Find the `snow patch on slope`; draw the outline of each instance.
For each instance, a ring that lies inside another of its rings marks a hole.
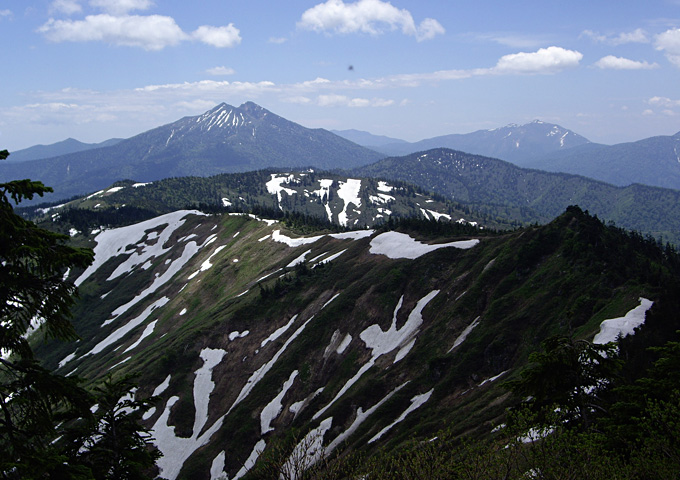
[[[373,437],[367,443],[372,443],[378,440],[386,433],[398,423],[402,421],[411,413],[422,406],[426,402],[428,401],[432,394],[434,390],[430,390],[430,391],[423,394],[414,396],[411,400],[411,405],[393,422],[389,425],[385,427]]]
[[[362,366],[354,376],[350,378],[331,401],[314,415],[312,419],[318,419],[355,383],[373,366],[379,357],[399,348],[394,361],[400,361],[413,346],[416,335],[423,322],[422,311],[429,302],[438,294],[440,290],[434,290],[418,301],[416,305],[401,328],[397,330],[397,315],[403,303],[403,295],[400,299],[395,309],[391,326],[387,331],[383,331],[378,324],[371,325],[360,333],[360,337],[371,351],[371,357],[367,363]]]
[[[80,284],[111,258],[122,254],[126,254],[125,249],[129,244],[137,244],[143,240],[148,230],[156,229],[163,225],[167,225],[163,230],[154,245],[145,244],[141,252],[133,254],[110,275],[110,280],[130,271],[134,267],[142,264],[151,258],[161,255],[169,250],[162,247],[171,236],[184,222],[185,217],[191,214],[196,215],[206,215],[196,210],[180,210],[129,226],[107,230],[98,234],[94,239],[97,244],[94,248],[94,261],[75,282],[76,286]]]
[[[154,310],[167,304],[171,300],[167,297],[163,297],[151,304],[138,316],[117,329],[106,338],[93,347],[86,355],[99,353],[110,345],[114,344],[135,328],[140,325],[152,314]]]
[[[628,311],[624,317],[605,320],[601,323],[599,333],[594,336],[593,344],[604,344],[615,341],[621,336],[624,337],[628,335],[633,334],[635,329],[644,323],[646,312],[652,307],[653,302],[647,299],[639,297],[640,305]]]
[[[280,393],[270,402],[264,407],[260,415],[261,429],[261,434],[263,435],[275,429],[271,426],[271,422],[277,418],[281,412],[283,408],[282,402],[285,395],[292,386],[294,381],[298,374],[298,370],[294,370],[288,379],[284,384]]]
[[[347,211],[350,203],[355,205],[356,208],[361,207],[361,200],[359,197],[361,186],[361,179],[347,179],[347,182],[339,182],[340,186],[337,191],[337,195],[344,203],[342,211],[338,215],[338,223],[343,226],[347,226]]]
[[[199,448],[207,443],[212,435],[221,427],[223,417],[215,423],[201,435],[199,435],[208,420],[208,406],[210,395],[214,387],[212,379],[212,370],[222,359],[226,353],[224,350],[206,348],[201,351],[200,356],[204,363],[197,371],[193,389],[195,409],[195,416],[192,436],[188,438],[175,436],[175,427],[168,425],[170,410],[179,399],[176,395],[167,400],[165,409],[152,428],[152,434],[159,449],[164,454],[157,462],[163,477],[169,480],[175,480],[186,460]]]
[[[326,433],[332,427],[332,417],[321,422],[319,426],[311,431],[298,443],[282,468],[281,478],[297,480],[302,473],[323,458],[324,454],[323,443],[323,439]]]
[[[415,259],[423,255],[441,248],[452,247],[462,249],[468,249],[473,247],[479,243],[478,239],[451,242],[442,244],[435,244],[431,245],[420,242],[403,233],[391,231],[380,234],[370,241],[370,254],[381,254],[393,259],[405,258],[408,259]]]
[[[397,392],[410,382],[407,381],[390,392],[382,399],[372,407],[365,412],[364,413],[361,407],[357,408],[355,419],[349,427],[345,431],[340,434],[330,443],[326,449],[326,454],[330,454],[341,444],[352,435],[363,422],[379,408]]]

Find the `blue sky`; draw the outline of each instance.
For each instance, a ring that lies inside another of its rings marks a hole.
[[[84,142],[97,142],[116,137],[126,138],[188,115],[197,115],[222,102],[236,106],[250,100],[283,117],[311,128],[357,129],[414,141],[439,135],[468,132],[538,119],[567,127],[594,141],[609,144],[680,132],[680,0],[558,1],[454,0],[309,0],[196,0],[0,0],[0,61],[4,69],[0,85],[0,147],[10,151],[73,137]]]

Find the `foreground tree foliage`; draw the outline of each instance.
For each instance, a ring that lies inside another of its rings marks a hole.
[[[79,379],[58,375],[42,367],[34,357],[28,336],[37,329],[47,338],[70,340],[78,338],[68,316],[75,300],[76,286],[64,278],[69,270],[86,268],[93,260],[93,252],[89,249],[71,247],[65,244],[68,237],[41,228],[17,215],[12,205],[53,190],[42,183],[25,179],[0,184],[0,350],[0,468],[0,478],[17,479],[48,478],[149,478],[132,473],[152,467],[158,454],[149,448],[149,439],[136,421],[147,406],[146,402],[118,401],[133,388],[128,379],[117,382],[109,380],[92,395],[81,386]],[[100,401],[106,416],[92,414],[93,405]],[[139,415],[122,414],[120,408],[137,409]],[[98,462],[92,460],[99,451],[107,451]],[[70,442],[58,441],[68,431]],[[0,154],[0,160],[6,159],[9,153],[4,149]]]

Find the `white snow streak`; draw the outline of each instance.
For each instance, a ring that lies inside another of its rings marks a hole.
[[[200,273],[206,271],[212,267],[213,265],[211,262],[214,256],[218,254],[222,249],[226,248],[226,245],[224,245],[216,248],[214,252],[210,255],[208,259],[204,261],[199,270],[191,274],[188,278],[189,280],[192,279]]]
[[[270,360],[264,364],[250,376],[243,388],[234,402],[227,412],[227,416],[244,398],[246,398],[252,390],[262,379],[274,365],[287,348],[299,335],[304,330],[307,325],[315,316],[312,316],[301,326],[296,330]]]
[[[210,476],[211,480],[227,480],[227,477],[224,471],[226,456],[224,449],[214,458],[212,464],[211,463]]]
[[[236,480],[241,478],[247,473],[254,467],[257,460],[266,447],[266,443],[265,440],[261,439],[256,444],[251,452],[251,453],[244,463],[242,467],[237,473],[232,480]]]
[[[137,341],[128,347],[123,353],[125,353],[137,347],[147,337],[153,333],[157,320],[154,321],[147,325],[147,326],[140,336]]]
[[[292,325],[296,319],[298,315],[296,314],[291,318],[287,324],[281,327],[274,331],[271,335],[261,342],[260,348],[264,347],[267,343],[275,341],[277,339],[287,331]]]
[[[215,422],[209,429],[199,436],[200,432],[207,422],[209,397],[214,387],[212,379],[212,370],[221,360],[226,353],[223,349],[202,349],[200,356],[204,363],[196,372],[196,377],[193,390],[195,408],[196,412],[192,436],[188,438],[175,436],[175,427],[167,424],[172,406],[178,401],[180,397],[174,396],[167,400],[165,409],[152,428],[152,434],[156,440],[156,444],[163,455],[157,462],[163,477],[169,480],[175,480],[185,461],[199,448],[207,443],[212,435],[220,428],[224,417]]]
[[[181,257],[173,261],[163,274],[155,278],[151,285],[127,303],[115,309],[112,313],[113,317],[104,322],[103,325],[106,325],[116,320],[121,315],[137,303],[145,299],[174,277],[191,258],[202,248],[193,241],[186,244]]]
[[[447,354],[449,353],[465,341],[467,337],[472,331],[475,327],[479,325],[480,318],[478,315],[471,324],[466,327],[456,339],[453,345],[447,352]]]
[[[282,468],[281,479],[297,480],[304,471],[322,459],[324,455],[323,442],[324,435],[332,427],[332,416],[322,421],[318,428],[310,431],[296,446],[288,459]]]
[[[298,374],[298,370],[294,370],[288,379],[284,384],[280,393],[270,402],[264,407],[260,415],[261,427],[261,434],[263,435],[275,429],[271,426],[271,422],[277,418],[281,412],[283,408],[282,402],[285,395],[292,386],[295,379]]]
[[[324,259],[318,262],[312,266],[312,268],[316,267],[316,266],[330,262],[334,260],[344,253],[347,249],[345,249]]]
[[[304,263],[305,259],[306,256],[311,253],[311,249],[306,251],[294,260],[287,265],[286,268],[292,268],[299,264]]]
[[[330,443],[326,449],[326,453],[329,454],[333,452],[339,445],[352,435],[361,424],[397,392],[410,382],[407,381],[390,392],[376,404],[365,412],[364,413],[361,407],[357,408],[356,416],[353,422],[345,431],[340,434]]]
[[[398,423],[402,421],[411,413],[420,407],[426,402],[428,401],[432,394],[434,390],[430,390],[430,391],[423,394],[414,396],[411,400],[411,405],[392,423],[384,428],[368,441],[368,443],[372,443],[380,438]]]
[[[164,380],[164,381],[155,388],[152,394],[152,396],[157,396],[162,394],[168,387],[171,379],[171,375],[169,374]]]
[[[418,302],[401,328],[397,330],[397,315],[403,303],[403,295],[400,299],[395,309],[391,326],[385,333],[378,324],[371,325],[360,333],[360,337],[372,352],[369,361],[361,367],[359,371],[351,378],[345,384],[331,401],[314,415],[312,419],[318,419],[329,408],[355,383],[373,366],[379,357],[399,348],[394,361],[399,361],[412,348],[414,339],[423,322],[422,311],[429,302],[438,294],[440,290],[434,290],[420,300]]]
[[[108,260],[113,257],[125,253],[125,249],[128,245],[140,242],[146,234],[146,230],[155,229],[163,225],[167,224],[158,240],[152,245],[145,245],[141,253],[134,253],[118,268],[114,272],[109,279],[115,278],[123,273],[127,273],[135,266],[145,263],[148,259],[162,254],[168,251],[161,246],[170,238],[174,231],[184,223],[184,219],[188,214],[201,215],[206,215],[201,212],[193,210],[181,210],[154,218],[140,223],[128,226],[104,231],[98,234],[95,240],[97,244],[94,249],[95,258],[93,262],[74,283],[78,286]]]
[[[151,314],[154,310],[163,306],[171,300],[167,297],[163,297],[150,305],[137,317],[129,321],[124,325],[120,327],[113,332],[106,338],[93,347],[86,355],[91,354],[96,354],[100,352],[110,345],[118,341],[135,328],[143,323]]]

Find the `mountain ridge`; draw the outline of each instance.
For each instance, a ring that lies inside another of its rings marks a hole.
[[[603,320],[622,316],[640,304],[640,296],[671,309],[678,301],[674,276],[679,267],[652,242],[604,224],[573,206],[549,224],[477,238],[474,234],[423,235],[416,223],[400,225],[397,230],[364,230],[334,234],[312,232],[300,237],[279,223],[237,214],[209,215],[195,211],[181,211],[97,234],[94,266],[86,272],[71,272],[69,278],[79,283],[81,298],[74,311],[74,322],[82,340],[70,344],[38,343],[37,351],[47,364],[92,380],[107,374],[140,374],[139,395],[158,394],[157,408],[145,419],[165,456],[160,463],[162,476],[171,480],[244,476],[243,465],[248,458],[267,460],[267,449],[275,450],[293,428],[301,433],[295,443],[316,442],[329,454],[360,450],[369,454],[396,448],[414,439],[425,442],[443,428],[451,428],[454,435],[488,435],[504,418],[506,408],[518,402],[500,384],[518,376],[529,355],[547,335],[571,330],[580,338],[592,339]],[[677,319],[659,316],[663,310],[652,307],[639,335],[677,330]],[[295,444],[283,449],[284,464]]]
[[[391,156],[409,154],[434,148],[449,148],[475,154],[513,161],[530,156],[539,156],[549,152],[558,151],[591,142],[587,139],[572,131],[558,125],[544,122],[538,119],[524,125],[512,124],[497,128],[484,130],[479,130],[464,134],[451,134],[433,137],[410,143],[402,141],[398,143],[375,145],[371,147]]]
[[[73,138],[69,138],[58,142],[47,145],[37,145],[15,151],[8,157],[7,161],[12,162],[20,162],[44,159],[77,152],[81,151],[94,149],[113,145],[123,140],[119,138],[113,138],[97,143],[83,143]]]
[[[528,208],[539,216],[524,220],[544,222],[552,218],[569,205],[576,204],[606,220],[628,229],[640,231],[678,244],[680,237],[675,219],[679,217],[680,191],[636,184],[620,187],[573,174],[557,173],[521,168],[510,162],[448,149],[435,149],[400,157],[391,157],[354,170],[353,174],[408,182],[460,202],[476,204],[496,204],[517,208]]]
[[[37,178],[54,188],[55,192],[48,197],[54,200],[66,198],[104,188],[116,181],[131,178],[144,182],[168,177],[193,175],[206,176],[221,173],[270,168],[312,167],[328,169],[369,163],[381,157],[378,153],[355,144],[322,129],[309,129],[282,118],[251,102],[247,102],[239,107],[232,107],[224,103],[198,116],[185,117],[175,122],[152,129],[120,142],[115,145],[42,160],[0,165],[0,177],[3,181],[18,178]]]

